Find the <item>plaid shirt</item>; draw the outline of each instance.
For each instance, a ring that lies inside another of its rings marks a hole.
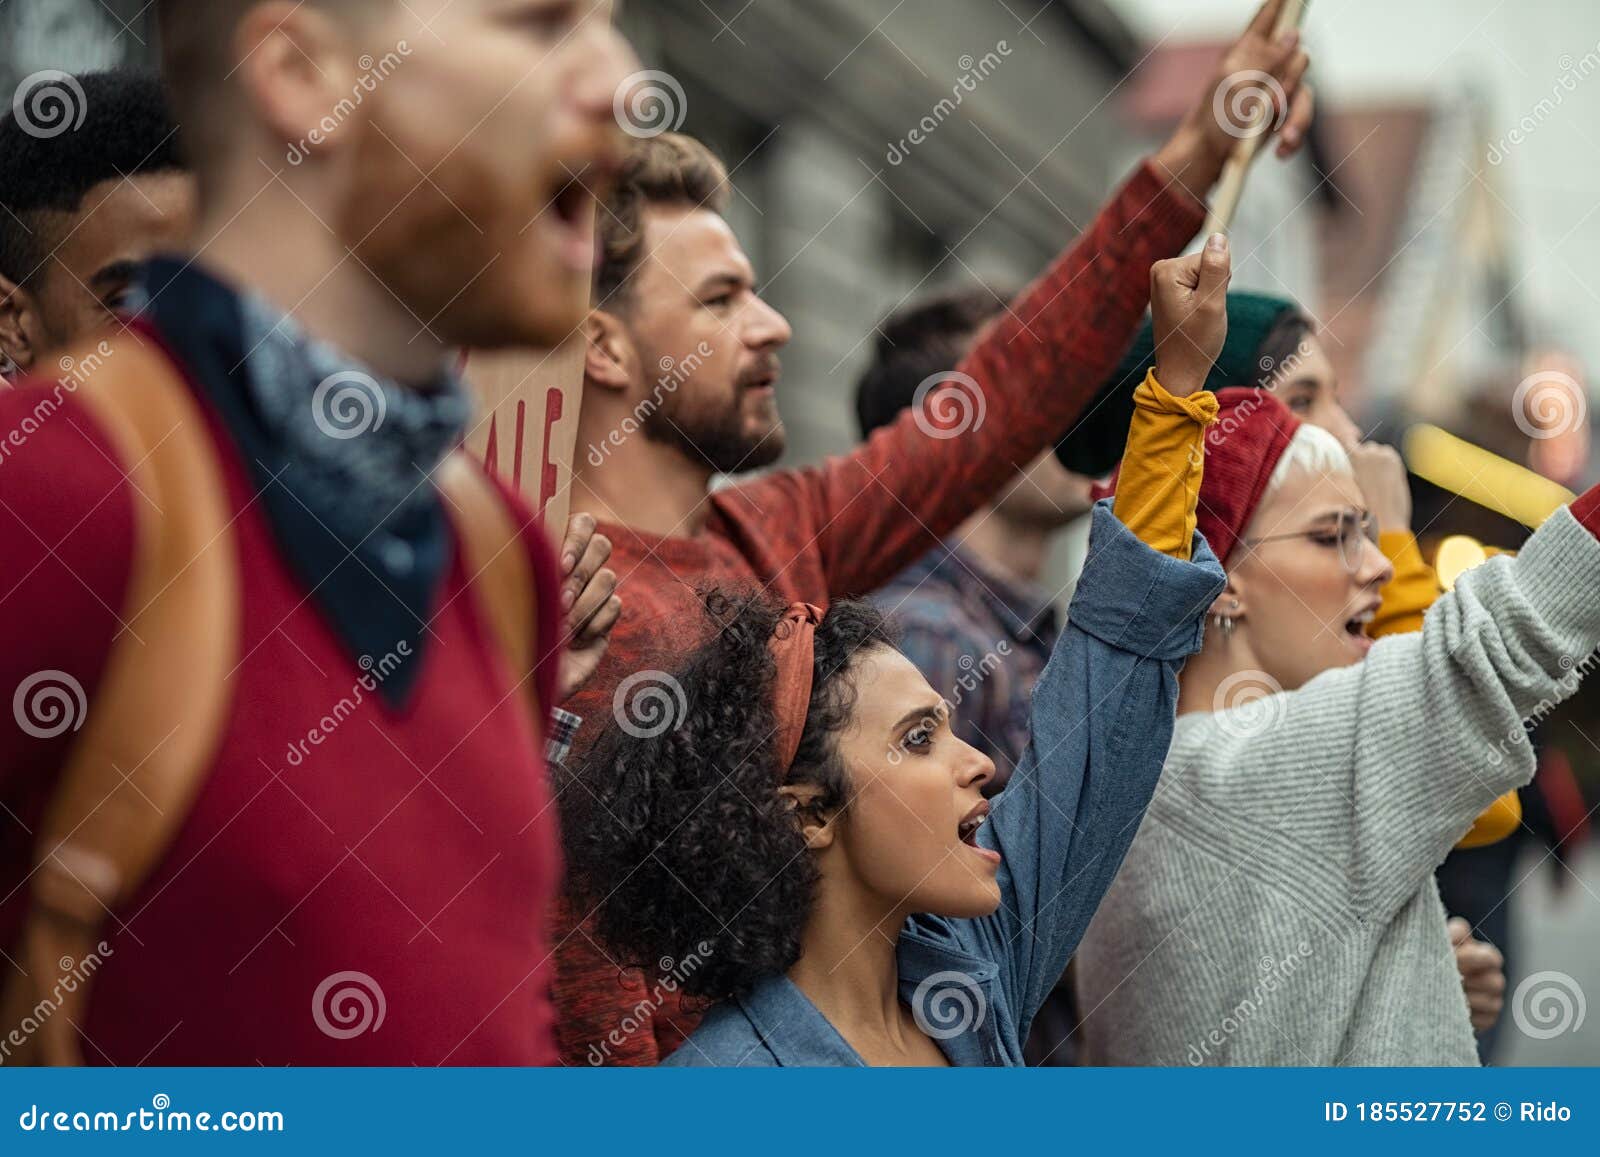
[[[554,767],[564,765],[582,723],[582,717],[564,709],[558,707],[552,708],[546,745],[547,762]]]
[[[945,542],[913,564],[874,595],[872,600],[897,620],[904,632],[901,649],[952,707],[954,733],[992,758],[998,773],[985,794],[993,794],[1003,788],[1028,741],[1031,693],[1060,635],[1059,615],[1048,591],[1038,586],[1001,578],[974,554]]]

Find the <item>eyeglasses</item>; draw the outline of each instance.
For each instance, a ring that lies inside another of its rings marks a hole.
[[[1244,540],[1247,545],[1253,546],[1278,541],[1305,538],[1337,549],[1341,563],[1349,574],[1356,574],[1362,565],[1365,543],[1378,544],[1378,527],[1375,519],[1369,512],[1352,512],[1341,513],[1336,524],[1308,530]]]

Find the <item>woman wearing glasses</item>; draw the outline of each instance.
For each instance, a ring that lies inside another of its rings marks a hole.
[[[1227,294],[1228,336],[1205,384],[1213,392],[1230,385],[1251,385],[1270,392],[1300,420],[1331,433],[1345,450],[1377,532],[1379,549],[1394,567],[1394,575],[1380,590],[1381,601],[1364,632],[1372,639],[1420,630],[1424,614],[1440,591],[1434,570],[1425,560],[1411,528],[1412,502],[1404,464],[1392,446],[1362,441],[1361,431],[1341,403],[1338,374],[1309,316],[1290,298],[1244,290]],[[1477,1016],[1488,1011],[1485,1023],[1492,1022],[1504,978],[1497,968],[1485,974],[1481,943],[1463,947],[1459,960]],[[1518,827],[1522,814],[1516,791],[1503,796],[1483,812],[1458,846],[1477,847],[1502,840]],[[1124,383],[1141,380],[1154,355],[1153,333],[1147,320],[1111,380]]]
[[[1204,646],[1181,674],[1178,720],[1157,795],[1077,955],[1087,1057],[1099,1064],[1477,1064],[1473,1033],[1432,871],[1492,800],[1531,778],[1535,762],[1521,725],[1573,692],[1582,661],[1600,641],[1600,488],[1553,516],[1519,555],[1473,570],[1434,605],[1421,632],[1372,641],[1365,632],[1394,568],[1377,548],[1366,500],[1338,438],[1298,420],[1269,392],[1228,388],[1207,442],[1198,524],[1228,573],[1227,587],[1212,606]]]

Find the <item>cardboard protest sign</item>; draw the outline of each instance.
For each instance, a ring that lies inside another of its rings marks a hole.
[[[565,530],[570,499],[571,467],[577,435],[577,420],[582,391],[584,347],[581,333],[556,350],[474,351],[467,357],[466,378],[478,401],[480,417],[467,439],[468,449],[527,499],[542,519],[548,533],[558,542]]]

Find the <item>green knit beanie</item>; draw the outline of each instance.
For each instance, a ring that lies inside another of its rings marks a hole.
[[[1082,419],[1056,447],[1057,458],[1070,470],[1097,478],[1109,472],[1121,456],[1133,410],[1132,394],[1154,363],[1153,323],[1147,317],[1127,353],[1099,391]],[[1234,291],[1227,294],[1228,333],[1223,347],[1203,387],[1213,392],[1229,386],[1259,386],[1272,372],[1259,366],[1259,352],[1267,335],[1286,314],[1299,311],[1291,299],[1246,291]]]

